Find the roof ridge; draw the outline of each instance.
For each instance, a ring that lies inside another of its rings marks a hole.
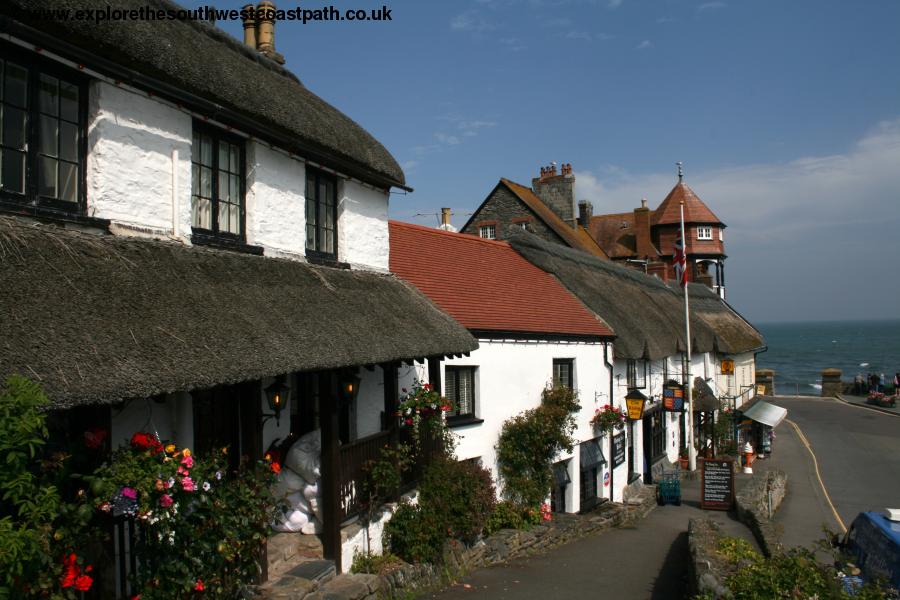
[[[247,46],[242,42],[225,31],[206,21],[190,19],[180,21],[201,33],[247,59],[275,73],[290,79],[303,86],[302,82],[297,75],[263,54]],[[149,3],[157,3],[165,9],[180,10],[193,10],[185,7],[172,0],[148,0]]]
[[[508,242],[501,240],[493,240],[470,234],[459,232],[453,232],[423,225],[395,220],[389,220],[389,224],[406,227],[439,235],[445,235],[453,237],[458,237],[467,241],[475,241],[488,244],[510,247]]]

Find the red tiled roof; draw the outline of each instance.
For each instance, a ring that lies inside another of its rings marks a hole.
[[[613,331],[571,294],[551,275],[530,263],[512,249],[507,243],[390,220],[390,270],[414,285],[441,308],[470,330],[480,330],[525,333],[597,336],[613,336]]]
[[[651,216],[651,225],[680,224],[680,202],[684,200],[684,217],[686,223],[698,223],[723,224],[714,214],[690,188],[687,184],[679,181]]]
[[[626,258],[636,256],[636,243],[634,225],[634,212],[592,216],[590,223],[590,234],[597,242],[600,247],[607,253],[610,258]]]
[[[579,225],[574,229],[566,223],[551,209],[529,188],[502,177],[500,182],[507,187],[524,203],[533,211],[558,235],[571,247],[602,258],[609,258],[604,250],[584,228]]]

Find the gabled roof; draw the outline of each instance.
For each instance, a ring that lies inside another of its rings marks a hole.
[[[467,331],[411,285],[392,275],[321,267],[300,262],[183,245],[177,243],[85,233],[0,216],[0,377],[1,381],[15,372],[42,384],[55,407],[103,403],[242,382],[285,373],[362,365],[473,351],[479,344]]]
[[[389,225],[390,243],[390,270],[414,285],[463,325],[473,331],[484,331],[584,337],[612,337],[614,333],[551,275],[534,266],[518,254],[505,242],[487,240],[471,235],[454,233],[391,220]]]
[[[719,219],[701,200],[685,182],[679,181],[651,216],[651,226],[660,225],[680,224],[680,203],[684,201],[684,217],[685,223],[704,223],[725,225]]]
[[[574,228],[565,222],[551,209],[529,188],[502,177],[498,185],[504,185],[520,200],[540,218],[544,223],[571,247],[602,258],[609,258],[604,251],[584,228],[579,225]]]
[[[681,289],[667,285],[659,279],[610,261],[600,260],[557,244],[552,244],[524,231],[509,239],[511,247],[533,264],[553,275],[616,331],[615,353],[617,357],[629,359],[658,359],[682,352],[686,350],[684,308]],[[760,349],[764,343],[759,333],[709,289],[699,284],[690,284],[692,350],[699,353],[715,351],[726,353],[740,353]]]
[[[111,77],[188,105],[205,116],[223,121],[307,158],[382,187],[406,186],[403,171],[391,154],[371,135],[354,121],[307,89],[295,75],[208,23],[182,20],[121,20],[96,23],[92,20],[58,19],[33,20],[24,15],[27,11],[68,10],[72,14],[79,10],[97,11],[103,8],[92,0],[4,0],[0,5],[2,29]],[[135,9],[182,10],[181,6],[167,0],[111,0],[112,9]]]
[[[636,257],[636,239],[634,225],[634,212],[592,216],[590,224],[590,234],[611,259]]]

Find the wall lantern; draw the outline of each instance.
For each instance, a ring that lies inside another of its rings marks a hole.
[[[283,375],[276,378],[275,382],[264,389],[269,407],[273,414],[267,415],[263,415],[269,417],[274,416],[276,419],[276,424],[280,425],[280,413],[286,407],[290,397],[291,388],[286,385],[284,381]]]
[[[340,385],[341,397],[345,402],[352,403],[356,398],[358,394],[361,380],[355,373],[347,372],[341,379]]]
[[[647,397],[637,389],[632,389],[626,394],[625,398],[628,416],[629,419],[634,421],[642,419]]]

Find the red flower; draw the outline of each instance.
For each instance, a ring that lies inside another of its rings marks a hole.
[[[93,580],[89,575],[83,574],[77,577],[74,584],[75,590],[83,592],[87,591],[92,587]]]
[[[195,584],[194,589],[196,591],[202,591],[205,589],[203,584],[202,579],[198,579]]]
[[[65,588],[68,587],[72,587],[75,583],[79,570],[76,564],[77,557],[73,552],[63,559],[63,563],[64,567],[63,576],[61,580],[61,587]]]
[[[426,383],[422,385],[423,389],[427,390],[431,390],[431,384],[427,383]]]
[[[272,462],[270,466],[272,472],[278,475],[281,471],[281,465],[277,462]]]
[[[98,427],[96,427],[84,432],[84,440],[87,447],[91,449],[98,449],[102,447],[104,442],[108,436],[108,430]]]
[[[130,442],[132,447],[139,450],[150,450],[152,454],[157,454],[163,451],[163,446],[155,436],[151,434],[143,432],[137,432],[132,437]]]

